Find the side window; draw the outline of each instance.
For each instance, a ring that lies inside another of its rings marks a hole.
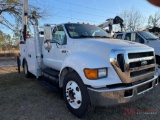
[[[52,42],[57,42],[62,44],[66,44],[66,35],[64,30],[62,26],[56,26],[53,31],[52,34]]]
[[[138,42],[144,44],[144,42],[143,38],[136,33],[135,42]]]
[[[126,33],[125,40],[131,41],[131,33]]]
[[[119,34],[115,37],[118,39],[122,39],[123,34]]]

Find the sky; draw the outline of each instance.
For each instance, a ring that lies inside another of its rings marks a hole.
[[[94,24],[99,24],[103,22],[107,19],[109,18],[113,18],[117,15],[119,15],[122,11],[127,10],[135,9],[140,11],[145,19],[145,21],[146,23],[149,15],[153,15],[156,11],[160,10],[160,8],[157,7],[152,5],[145,0],[29,0],[29,3],[37,6],[45,10],[51,15],[44,20],[40,20],[40,26],[42,26],[47,23],[50,24],[57,24],[69,22],[82,22]],[[12,32],[5,28],[3,28],[7,33],[12,34]],[[1,26],[0,29],[2,29]]]
[[[53,15],[53,16],[42,22],[54,23],[62,23],[70,21],[71,22],[88,22],[96,24],[98,24],[104,21],[109,18],[113,18],[117,15],[119,15],[122,11],[126,10],[135,9],[139,10],[142,14],[147,19],[148,16],[155,13],[159,8],[154,6],[150,4],[145,0],[47,0],[49,4],[48,4],[44,2],[44,7],[45,6],[47,6],[52,11]],[[43,3],[38,3],[42,5]]]

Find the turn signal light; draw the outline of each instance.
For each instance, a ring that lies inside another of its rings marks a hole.
[[[100,68],[98,69],[84,69],[84,73],[86,77],[87,78],[92,80],[97,79],[98,79],[102,78],[107,77],[107,72],[108,72],[107,68]]]
[[[90,79],[97,79],[98,77],[98,70],[96,69],[91,70],[93,69],[85,69],[84,72],[87,78]]]

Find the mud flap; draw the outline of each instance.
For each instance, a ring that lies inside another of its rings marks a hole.
[[[17,57],[17,63],[18,73],[20,73],[20,59],[18,55]]]

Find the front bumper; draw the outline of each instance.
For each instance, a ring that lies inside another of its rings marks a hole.
[[[88,87],[88,92],[90,97],[91,103],[94,106],[112,106],[117,104],[126,103],[137,99],[143,96],[148,94],[154,90],[158,85],[158,76],[155,76],[155,77],[149,80],[139,84],[133,85],[135,86],[125,87],[117,87],[109,89],[110,88],[92,88]],[[128,90],[129,92],[130,90],[129,94],[126,94]]]

